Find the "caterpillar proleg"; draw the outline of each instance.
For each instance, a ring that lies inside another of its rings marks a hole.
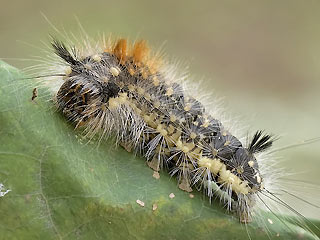
[[[102,42],[93,45],[87,38],[84,44],[69,44],[52,37],[52,60],[39,77],[40,81],[51,90],[58,109],[75,127],[82,131],[86,137],[91,138],[98,135],[103,142],[106,138],[114,138],[117,145],[121,145],[127,150],[144,156],[148,166],[157,172],[165,169],[172,176],[177,178],[178,187],[182,190],[189,192],[196,190],[205,192],[209,199],[218,198],[228,211],[235,212],[242,223],[249,223],[255,219],[259,205],[273,212],[268,202],[274,202],[297,214],[302,224],[306,219],[281,199],[276,191],[277,180],[281,175],[273,167],[275,163],[271,158],[271,148],[275,137],[260,130],[256,131],[246,143],[243,136],[238,136],[223,120],[217,109],[208,106],[194,95],[188,85],[186,77],[177,75],[175,68],[170,68],[170,64],[166,62],[157,54],[153,55],[145,41],[131,42],[123,38],[114,40],[104,38]]]

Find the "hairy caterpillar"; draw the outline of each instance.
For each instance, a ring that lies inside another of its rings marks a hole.
[[[44,81],[55,94],[55,100],[59,109],[78,128],[84,129],[85,135],[92,137],[97,134],[101,134],[101,138],[110,137],[115,137],[117,143],[123,145],[128,150],[133,150],[146,157],[148,165],[154,170],[167,169],[172,176],[177,176],[179,187],[185,191],[198,190],[205,190],[209,198],[219,197],[229,210],[236,211],[242,222],[249,222],[254,216],[256,202],[264,203],[263,197],[267,196],[280,204],[287,205],[271,191],[270,180],[276,182],[277,175],[270,172],[266,174],[269,169],[265,167],[261,157],[272,145],[273,139],[261,131],[257,131],[247,145],[240,141],[224,124],[219,115],[211,114],[212,110],[205,107],[203,103],[194,98],[182,84],[162,65],[159,57],[150,55],[146,43],[141,41],[131,45],[124,39],[113,42],[105,42],[95,48],[85,45],[83,50],[73,46],[67,47],[63,42],[53,39],[52,46],[56,56],[52,63],[53,67],[46,71],[42,77]]]
[[[56,96],[56,101],[59,108],[67,118],[78,126],[82,126],[90,135],[102,131],[105,136],[116,136],[117,142],[132,148],[146,157],[150,167],[157,171],[163,168],[168,169],[171,174],[178,177],[179,187],[186,191],[192,191],[192,186],[199,188],[206,188],[209,197],[218,194],[222,196],[228,194],[228,198],[222,198],[227,204],[229,209],[237,209],[239,215],[243,221],[247,222],[251,217],[251,207],[254,203],[253,196],[260,191],[264,191],[263,180],[260,174],[258,163],[254,154],[268,149],[272,144],[271,137],[259,131],[255,134],[249,146],[244,147],[241,142],[226,129],[219,120],[207,113],[203,105],[191,96],[187,95],[180,85],[157,70],[157,59],[148,59],[146,43],[142,41],[136,43],[128,50],[126,39],[119,39],[111,48],[92,56],[88,56],[80,60],[76,49],[71,53],[61,41],[53,40],[52,45],[56,54],[69,65],[65,79]]]

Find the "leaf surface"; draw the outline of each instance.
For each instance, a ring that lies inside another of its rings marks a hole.
[[[237,217],[225,211],[218,201],[213,201],[211,205],[208,200],[202,193],[194,192],[192,198],[185,192],[178,189],[176,181],[165,172],[160,172],[160,179],[154,179],[152,170],[146,166],[144,159],[115,146],[112,141],[101,141],[99,146],[96,140],[89,141],[81,137],[81,133],[74,130],[72,124],[68,123],[56,110],[50,95],[44,89],[38,89],[40,96],[31,102],[33,86],[32,80],[21,80],[22,76],[19,71],[3,62],[0,63],[0,180],[11,192],[0,198],[0,239],[250,239],[284,239],[296,239],[298,235],[304,239],[312,239],[312,236],[298,227],[284,228],[274,216],[266,214],[263,218],[266,227],[259,227],[255,222],[247,225],[240,224]],[[136,203],[137,199],[145,203],[143,207]],[[268,217],[273,218],[273,225],[267,222]],[[168,196],[174,192],[174,199]]]

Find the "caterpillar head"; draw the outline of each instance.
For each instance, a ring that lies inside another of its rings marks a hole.
[[[252,193],[261,190],[264,186],[262,176],[260,175],[259,166],[255,154],[266,150],[272,146],[273,140],[270,135],[263,135],[263,131],[257,131],[254,135],[247,148],[239,147],[235,152],[229,164],[229,167],[232,168],[236,175],[243,181],[247,181]]]
[[[239,140],[233,136],[227,135],[219,141],[215,141],[216,148],[219,143],[222,147],[223,146],[217,156],[223,164],[219,172],[219,182],[221,183],[221,187],[225,192],[230,194],[229,202],[233,202],[234,207],[237,211],[241,221],[242,222],[246,223],[251,221],[251,209],[255,204],[256,200],[256,193],[259,192],[264,191],[264,183],[263,178],[260,173],[258,161],[257,160],[255,154],[266,150],[271,147],[273,140],[270,135],[263,135],[263,131],[257,131],[247,147],[242,146]]]
[[[246,194],[253,193],[263,188],[263,180],[260,175],[259,166],[255,154],[271,147],[273,141],[269,135],[262,136],[262,131],[256,132],[248,147],[244,147],[240,141],[234,136],[220,129],[214,137],[208,143],[203,152],[202,158],[199,163],[200,167],[204,167],[210,170],[210,172],[219,177],[218,181],[224,185],[229,186],[233,193],[235,199],[239,193]],[[225,191],[229,191],[228,187],[226,187]]]
[[[274,140],[272,139],[270,135],[263,135],[263,131],[257,131],[254,135],[248,146],[249,147],[239,147],[234,153],[231,160],[228,164],[235,174],[237,176],[241,179],[242,182],[246,182],[250,188],[250,192],[254,193],[263,189],[264,187],[263,179],[260,174],[259,165],[255,155],[260,152],[264,151],[271,147]]]

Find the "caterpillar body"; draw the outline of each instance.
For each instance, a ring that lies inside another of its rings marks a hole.
[[[53,92],[56,105],[66,118],[78,128],[83,129],[86,136],[91,137],[98,135],[102,138],[114,137],[117,144],[123,146],[126,150],[135,152],[145,157],[149,167],[156,171],[166,169],[172,176],[176,176],[179,188],[190,193],[193,190],[204,191],[209,198],[219,198],[228,210],[236,212],[241,222],[247,223],[251,221],[254,216],[257,202],[270,209],[262,198],[266,197],[296,213],[294,210],[273,193],[273,187],[276,183],[279,176],[275,173],[265,173],[271,169],[272,160],[267,168],[261,156],[269,151],[274,139],[271,135],[266,134],[262,131],[257,131],[247,143],[242,142],[240,137],[233,135],[231,130],[220,120],[220,116],[213,113],[215,109],[207,108],[205,104],[189,93],[187,88],[178,81],[178,77],[168,71],[159,56],[151,54],[145,41],[139,41],[132,44],[125,39],[114,41],[110,40],[94,47],[87,42],[83,49],[69,46],[54,38],[51,44],[55,55],[51,67],[46,66],[46,71],[40,76]],[[302,219],[299,223],[305,220],[303,216],[299,215]]]
[[[228,197],[220,197],[226,203],[229,209],[236,209],[242,221],[248,221],[251,217],[250,209],[254,202],[255,192],[264,191],[263,179],[259,171],[259,165],[254,154],[270,147],[273,142],[269,135],[262,135],[261,130],[256,133],[249,146],[245,147],[239,140],[228,131],[218,119],[219,116],[212,116],[198,100],[188,95],[180,85],[157,69],[158,59],[154,58],[148,58],[148,49],[144,41],[137,42],[128,50],[126,39],[120,39],[110,48],[98,54],[79,59],[76,50],[71,54],[63,43],[56,40],[52,44],[55,52],[69,67],[63,83],[56,95],[56,100],[58,107],[69,120],[82,127],[90,134],[101,132],[106,136],[116,136],[117,142],[133,149],[146,157],[149,166],[156,171],[165,168],[178,178],[179,188],[191,193],[193,185],[199,189],[206,189],[209,198],[215,194]]]

